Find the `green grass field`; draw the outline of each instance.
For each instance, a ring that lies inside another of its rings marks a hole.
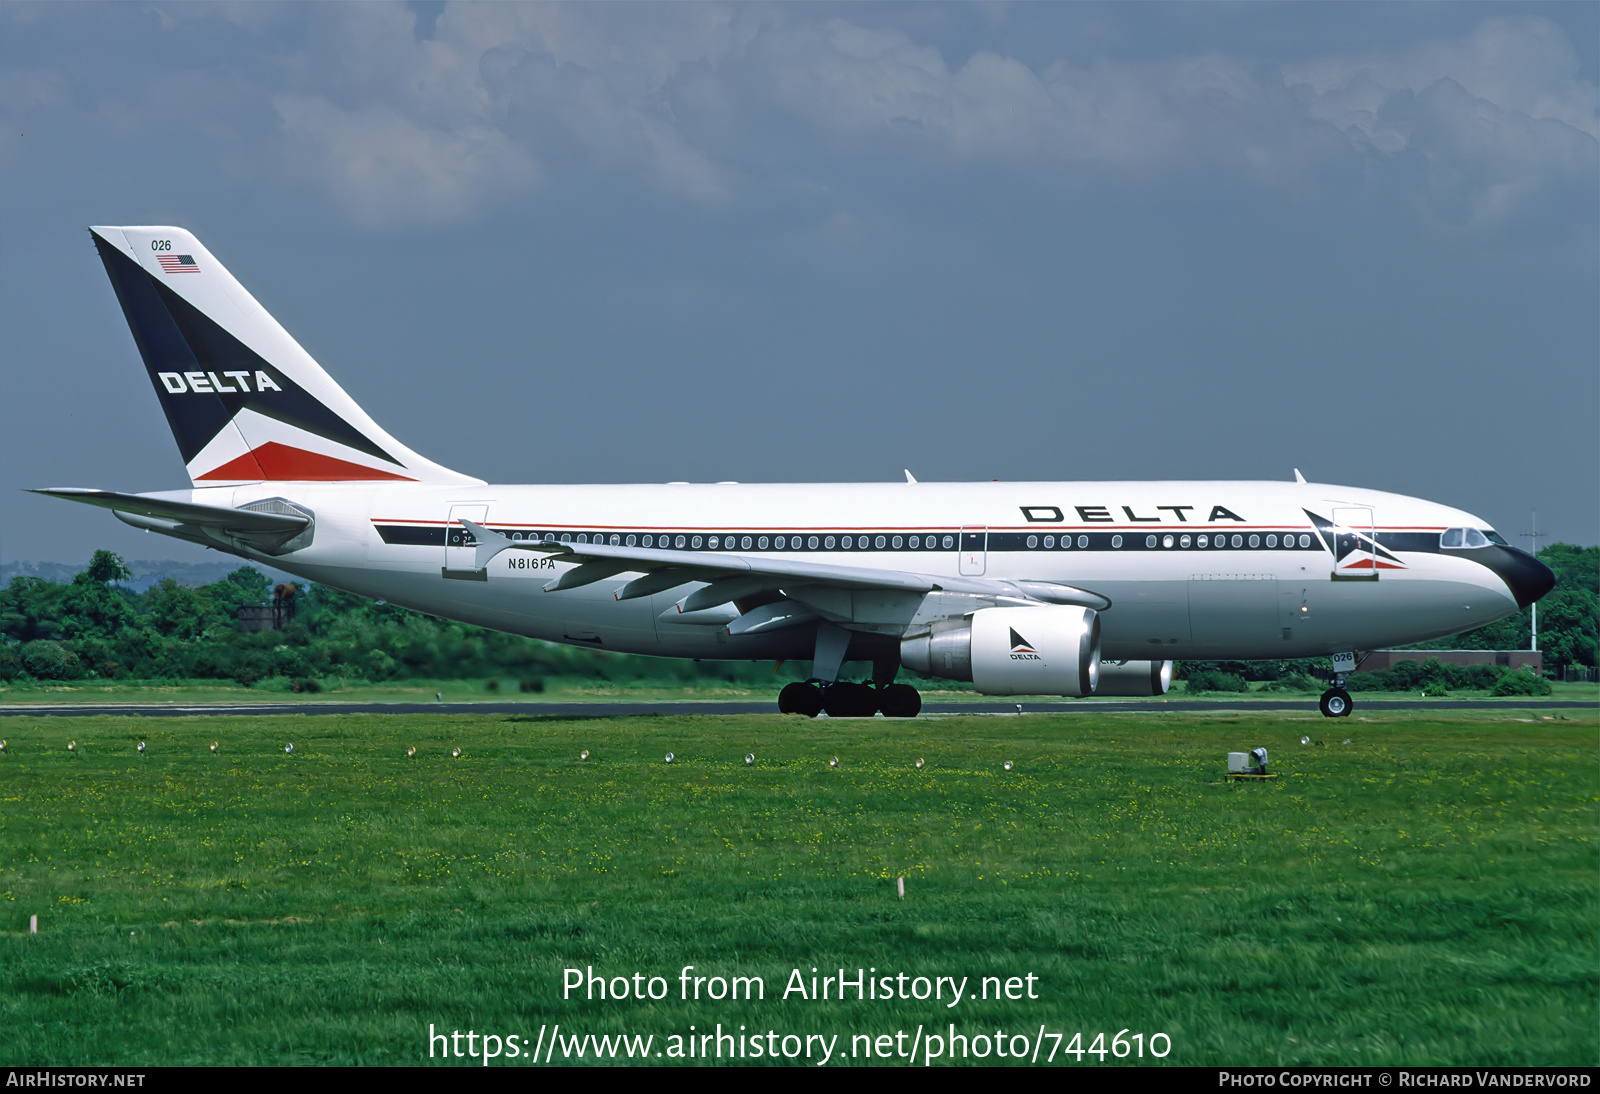
[[[1592,713],[1540,717],[1509,709],[1488,714],[1383,716],[1098,714],[806,721],[776,717],[306,716],[243,718],[6,718],[0,768],[0,1064],[429,1063],[429,1027],[528,1039],[516,1067],[541,1032],[654,1035],[650,1062],[673,1062],[671,1037],[714,1030],[837,1037],[831,1063],[861,1063],[858,1037],[906,1034],[889,1063],[918,1029],[975,1037],[1038,1040],[1058,1064],[1096,1064],[1094,1035],[1148,1047],[1164,1033],[1173,1064],[1596,1064],[1600,1029],[1600,756]],[[968,978],[963,1002],[782,998],[793,971]],[[590,967],[603,976],[662,977],[662,1000],[563,998],[564,969]],[[683,966],[704,977],[761,977],[763,1000],[680,999]],[[1225,783],[1226,752],[1268,747],[1276,781]],[[974,999],[983,978],[1033,975],[1036,999]]]

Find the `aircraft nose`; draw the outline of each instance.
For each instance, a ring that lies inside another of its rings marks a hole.
[[[1484,559],[1485,564],[1505,581],[1520,608],[1525,608],[1539,599],[1552,589],[1556,580],[1554,572],[1537,558],[1520,549],[1509,547],[1498,547],[1491,557]]]

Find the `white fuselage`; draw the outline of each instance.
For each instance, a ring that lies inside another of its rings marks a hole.
[[[314,541],[286,555],[250,557],[310,579],[422,611],[521,635],[632,653],[715,659],[809,658],[813,641],[809,627],[732,637],[724,626],[682,619],[674,608],[696,585],[620,602],[614,594],[632,573],[566,591],[542,591],[570,565],[527,551],[506,551],[476,571],[462,517],[514,539],[601,536],[612,542],[819,562],[912,573],[1061,583],[1100,594],[1112,603],[1100,616],[1105,659],[1277,659],[1413,643],[1477,627],[1517,610],[1517,599],[1500,576],[1465,553],[1438,550],[1439,535],[1451,527],[1489,528],[1473,515],[1428,501],[1370,490],[1304,482],[1140,482],[470,486],[267,483],[162,494],[228,508],[281,496],[315,513]],[[911,622],[919,608],[902,597],[858,595],[833,602],[833,617],[849,627],[886,633]],[[1361,549],[1340,560],[1307,511],[1385,545],[1389,562],[1375,562]]]

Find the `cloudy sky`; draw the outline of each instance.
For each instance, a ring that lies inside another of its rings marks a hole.
[[[1600,7],[1593,4],[298,4],[0,3],[0,558],[78,561],[102,545],[134,557],[207,558],[201,549],[137,534],[104,513],[20,493],[33,484],[152,490],[188,483],[85,227],[91,223],[188,226],[388,430],[434,460],[498,482],[900,480],[903,467],[925,480],[1307,477],[1427,497],[1479,513],[1516,543],[1536,508],[1541,531],[1585,545],[1600,540],[1600,418],[1597,97]]]

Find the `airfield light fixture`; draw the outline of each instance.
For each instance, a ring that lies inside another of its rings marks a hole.
[[[753,766],[756,758],[754,753],[748,753],[745,757],[745,762],[747,766]]]
[[[915,762],[915,768],[919,770],[923,769],[925,763],[924,759],[919,757]]]
[[[452,749],[452,757],[457,758],[461,756],[462,752],[461,748],[457,746]]]
[[[137,745],[137,751],[141,757],[145,754],[146,748],[146,743],[143,741],[139,741]]]
[[[669,751],[665,756],[665,763],[672,764],[675,762],[675,754]]]
[[[1013,771],[1013,761],[1008,760],[1003,763],[1003,769],[1008,772]]]
[[[1303,736],[1301,739],[1301,745],[1308,745],[1312,742],[1309,736]]]
[[[76,743],[74,739],[68,743],[67,748],[68,752],[75,755],[76,749]]]
[[[589,759],[590,753],[588,749],[583,749],[580,753],[580,760],[585,761]]]
[[[215,754],[218,750],[218,742],[214,740],[209,746],[211,754]]]
[[[292,755],[294,747],[292,742],[287,742],[284,749],[286,755]]]
[[[415,746],[408,746],[406,753],[408,757],[414,757],[416,752]]]
[[[829,764],[830,768],[837,768],[839,761],[836,756],[829,759]]]

